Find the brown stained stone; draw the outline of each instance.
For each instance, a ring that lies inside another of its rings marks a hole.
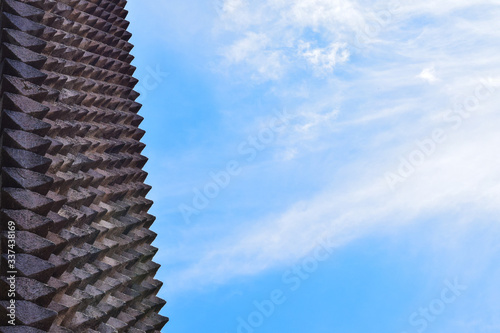
[[[85,224],[87,221],[87,217],[84,213],[79,210],[66,205],[64,205],[60,210],[58,213],[60,215],[67,218],[70,222],[69,221],[68,225],[72,225],[79,226]]]
[[[57,99],[59,95],[59,91],[55,89],[53,89],[49,87],[44,86],[44,90],[45,88],[48,92],[47,96],[44,100],[48,103],[57,103]]]
[[[76,91],[71,90],[67,89],[63,89],[59,98],[63,103],[72,104],[80,104],[83,100],[87,94],[79,93]]]
[[[69,189],[67,193],[68,200],[67,205],[74,208],[79,209],[83,204],[87,197],[82,193],[78,191],[71,189]]]
[[[89,306],[92,300],[93,299],[91,295],[82,290],[83,288],[84,287],[80,287],[80,288],[75,290],[71,296],[80,302],[79,303],[78,309],[83,309]]]
[[[18,300],[20,301],[16,301],[16,323],[19,325],[24,325],[29,326],[43,330],[47,331],[49,329],[57,315],[57,313],[27,301],[22,301]],[[0,301],[0,317],[5,318],[7,309],[8,303],[7,301]]]
[[[109,311],[110,316],[116,316],[124,309],[126,305],[125,302],[122,301],[112,296],[108,296],[105,302],[106,302],[106,304],[112,307],[112,310]],[[124,282],[118,282],[121,284]]]
[[[72,13],[73,12],[73,8],[70,6],[60,2],[59,2],[53,7],[52,12],[54,13],[61,16],[66,16]]]
[[[65,83],[67,79],[63,77],[61,77],[53,73],[49,72],[44,72],[47,76],[44,81],[44,87],[51,88],[49,89],[59,90]]]
[[[82,154],[78,154],[73,162],[71,171],[76,172],[81,171],[85,172],[89,171],[90,168],[94,161]]]
[[[70,315],[68,307],[65,306],[57,302],[61,299],[58,296],[57,301],[53,300],[49,305],[47,308],[51,310],[56,312],[58,314],[56,319],[50,329],[49,332],[64,332],[65,328],[61,328],[59,325],[65,316]],[[70,330],[69,332],[74,332]]]
[[[94,324],[100,322],[105,321],[108,316],[106,312],[100,310],[96,307],[92,305],[89,305],[85,310],[84,314],[89,317],[91,322],[94,323]]]
[[[137,320],[135,316],[133,316],[122,311],[117,317],[116,319],[117,319],[125,323],[127,328],[128,327],[133,326],[133,325],[136,321]]]
[[[56,254],[60,254],[63,249],[68,245],[68,240],[51,231],[47,234],[46,238],[52,242],[56,245],[56,249],[55,247],[54,252]]]

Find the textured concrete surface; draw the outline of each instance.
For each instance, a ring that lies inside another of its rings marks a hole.
[[[162,284],[153,277],[160,266],[152,261],[157,249],[150,245],[157,235],[149,229],[155,218],[147,213],[153,202],[145,198],[151,187],[143,183],[147,175],[142,169],[147,160],[141,153],[145,146],[140,141],[145,132],[138,127],[143,118],[137,114],[141,105],[134,100],[139,96],[133,89],[137,82],[133,75],[135,68],[130,64],[133,59],[124,0],[1,0],[1,73],[2,138],[1,147],[1,217],[0,333],[33,332],[159,332],[169,319],[157,314],[166,302],[156,296]],[[8,325],[9,283],[7,279],[8,221],[16,222],[16,326]]]

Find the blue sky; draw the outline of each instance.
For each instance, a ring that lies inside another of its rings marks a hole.
[[[154,245],[160,248],[155,260],[162,265],[157,277],[165,282],[160,296],[168,302],[162,313],[172,318],[165,332],[249,333],[286,332],[341,333],[358,332],[499,332],[497,309],[500,254],[498,220],[500,203],[499,136],[500,68],[500,4],[499,0],[381,1],[345,0],[179,0],[129,2],[128,7],[134,57],[144,120],[148,181],[154,187],[148,196],[156,202],[150,212],[158,217],[152,229],[159,233]]]

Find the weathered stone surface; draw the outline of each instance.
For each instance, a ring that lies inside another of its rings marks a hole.
[[[16,149],[7,147],[3,147],[2,162],[4,166],[8,166],[13,167],[26,169],[41,173],[45,173],[49,168],[52,161],[45,157],[32,152],[19,149]]]
[[[4,48],[6,55],[12,59],[17,60],[24,63],[36,68],[40,68],[46,62],[47,58],[26,48],[21,47],[13,44],[4,43]]]
[[[49,109],[48,107],[44,105],[22,95],[9,93],[5,92],[2,97],[3,105],[4,109],[10,109],[16,111],[22,112],[28,114],[33,117],[41,119],[48,113]]]
[[[37,304],[43,307],[45,307],[49,305],[57,290],[56,289],[38,281],[37,280],[20,277],[16,278],[16,294],[19,299],[29,301]],[[3,299],[8,299],[7,291],[9,283],[5,277],[1,277],[0,280],[0,296]]]
[[[145,146],[140,140],[145,132],[138,128],[144,118],[136,114],[142,106],[134,100],[140,95],[132,89],[138,82],[132,76],[136,68],[129,63],[133,60],[126,16],[125,0],[21,0],[3,0],[2,4],[1,103],[2,154],[1,177],[1,203],[2,270],[0,274],[0,298],[6,299],[7,281],[5,277],[7,224],[3,221],[14,221],[16,226],[16,256],[18,315],[16,327],[0,327],[0,332],[158,332],[169,319],[158,314],[165,302],[155,296],[162,284],[153,278],[160,266],[151,261],[158,250],[150,245],[157,235],[148,229],[156,218],[147,213],[153,202],[145,198],[151,187],[144,184],[147,174],[142,169],[148,159],[140,154]],[[7,303],[1,302],[0,315],[5,314]]]
[[[46,195],[49,191],[53,183],[53,179],[43,174],[35,172],[30,170],[18,168],[2,168],[2,176],[3,186],[8,187],[15,187],[27,189],[36,192],[40,194]]]
[[[4,139],[3,143],[5,147],[15,148],[16,149],[29,151],[35,153],[37,152],[42,153],[47,151],[51,145],[51,141],[35,134],[23,131],[21,130],[3,129]]]
[[[27,18],[31,20],[38,21],[42,19],[44,15],[44,11],[37,8],[24,3],[12,0],[4,0],[4,10],[17,15]]]
[[[47,261],[41,259],[31,255],[18,253],[16,256],[15,268],[20,275],[21,276],[34,279],[41,282],[47,282],[51,277],[54,270],[54,266]],[[7,257],[5,254],[2,257],[4,267],[6,267]]]
[[[45,238],[29,232],[27,231],[15,231],[17,250],[23,252],[21,253],[30,254],[45,260],[49,260],[48,259],[55,248],[55,244]],[[5,239],[7,239],[7,234],[4,232],[2,236]],[[3,244],[2,250],[6,253],[6,248]]]
[[[48,231],[52,226],[54,222],[50,219],[34,213],[34,212],[27,210],[16,210],[2,209],[1,213],[2,221],[14,221],[18,230],[22,230],[29,231],[33,233],[37,234],[43,237],[48,233]],[[6,230],[6,227],[1,230]]]
[[[45,308],[32,303],[31,302],[18,300],[16,303],[16,321],[17,325],[21,325],[30,326],[38,329],[47,331],[50,327],[53,321],[57,315],[57,313],[51,310],[45,309]],[[4,318],[6,318],[7,308],[9,303],[6,301],[0,301],[0,318],[1,316],[0,322]]]
[[[4,110],[4,115],[3,126],[9,129],[20,130],[42,136],[44,136],[48,133],[50,129],[50,125],[31,116],[25,113],[21,112],[16,112],[9,110]]]
[[[39,102],[43,102],[48,94],[48,90],[43,88],[24,79],[17,77],[8,75],[4,75],[2,85],[2,91],[12,91],[23,96],[25,96],[35,101]],[[22,48],[23,50],[27,50],[26,48]]]
[[[18,30],[5,28],[4,31],[4,37],[11,43],[20,46],[24,47],[31,50],[39,53],[45,48],[46,42],[42,40],[25,33]]]
[[[27,209],[35,213],[39,214],[43,216],[47,214],[50,210],[53,203],[51,199],[39,194],[28,190],[17,188],[6,188],[6,187],[2,189],[2,202],[4,207],[8,209]]]
[[[6,74],[19,77],[28,81],[35,84],[41,85],[44,81],[46,79],[47,75],[31,66],[24,63],[20,61],[9,59],[5,59],[3,65],[4,66],[3,71]]]

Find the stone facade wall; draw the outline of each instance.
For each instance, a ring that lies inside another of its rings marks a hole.
[[[133,100],[139,96],[133,89],[137,82],[133,75],[130,34],[127,30],[125,0],[1,0],[1,107],[1,226],[0,332],[159,332],[169,319],[157,314],[166,302],[156,296],[162,283],[154,279],[159,266],[151,260],[157,251],[151,244],[157,235],[149,229],[155,218],[147,213],[153,202],[145,198],[151,187],[143,183],[147,175],[142,169],[148,159],[140,154],[145,146],[140,141],[145,132],[138,127],[143,119],[137,113],[142,106]],[[15,327],[10,324],[11,300],[15,300]]]

